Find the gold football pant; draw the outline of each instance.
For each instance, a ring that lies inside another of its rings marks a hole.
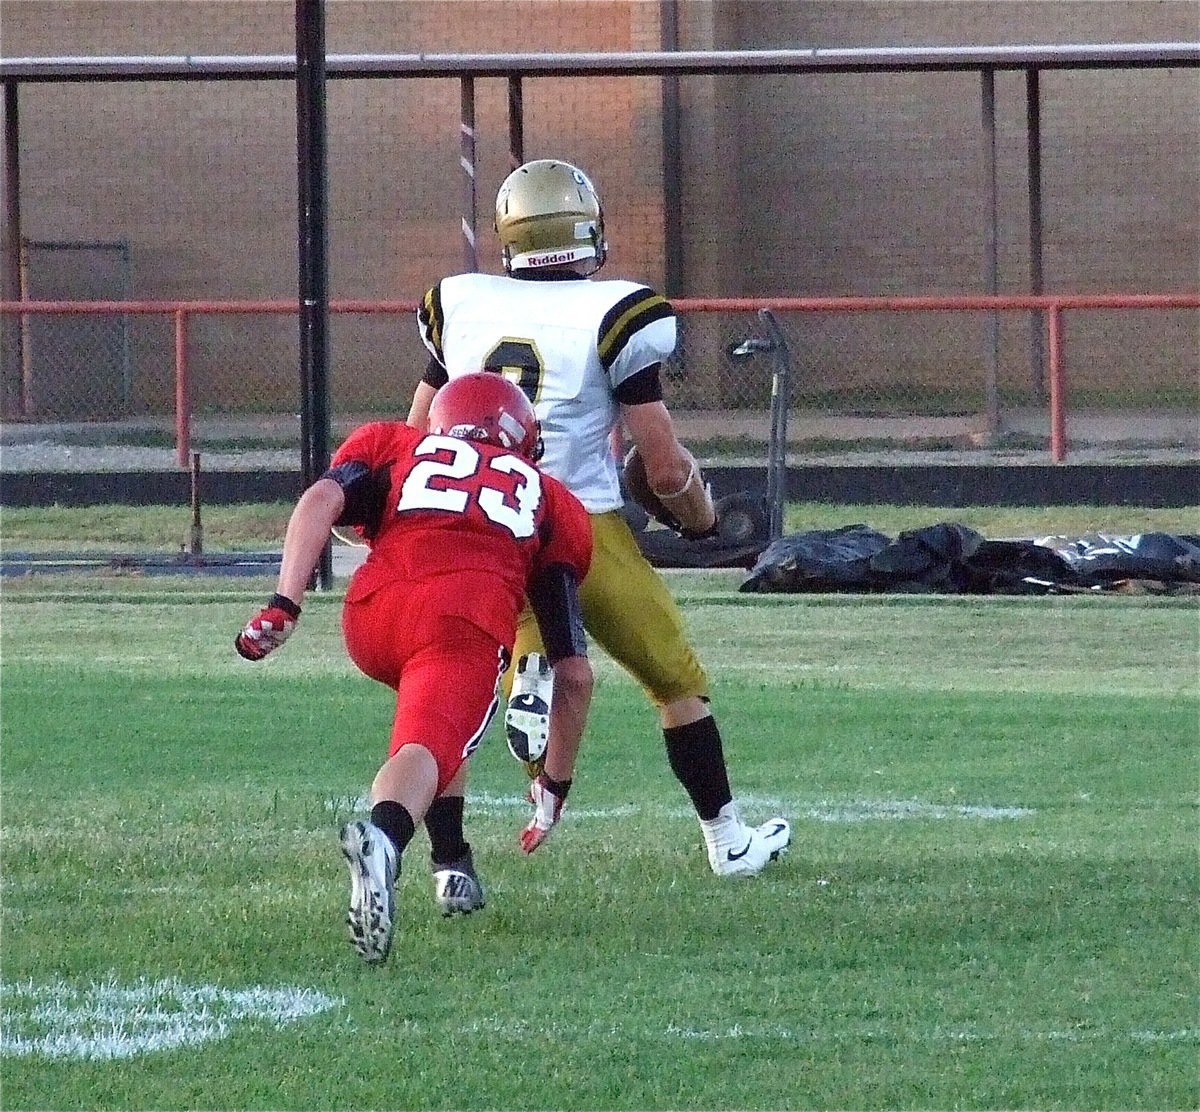
[[[590,515],[593,531],[593,555],[590,569],[579,591],[586,633],[639,682],[655,705],[661,706],[689,696],[708,696],[708,680],[686,637],[680,611],[663,578],[643,556],[630,529],[618,511]],[[527,607],[519,620],[513,661],[530,652],[545,652],[534,615]],[[510,667],[504,681],[506,697],[511,686],[513,671]]]

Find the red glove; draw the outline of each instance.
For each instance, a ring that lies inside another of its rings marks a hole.
[[[571,781],[554,781],[542,772],[531,783],[527,798],[535,807],[535,816],[519,835],[519,839],[522,851],[527,854],[531,853],[543,843],[560,817]]]
[[[254,661],[259,660],[278,647],[288,638],[297,625],[301,612],[301,608],[285,596],[275,593],[267,605],[248,623],[235,640],[235,649],[243,658]]]

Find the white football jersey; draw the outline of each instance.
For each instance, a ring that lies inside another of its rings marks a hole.
[[[546,453],[538,466],[564,483],[593,514],[622,506],[617,467],[608,439],[619,413],[613,390],[637,371],[668,359],[676,344],[676,316],[664,296],[632,281],[579,279],[533,280],[468,273],[448,277],[427,292],[416,314],[423,343],[452,377],[485,369],[500,369],[531,398],[542,427]]]

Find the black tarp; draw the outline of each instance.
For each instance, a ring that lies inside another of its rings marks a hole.
[[[1079,537],[1049,537],[1036,540],[989,540],[964,525],[950,522],[904,532],[894,539],[864,524],[786,535],[763,549],[740,588],[744,592],[926,592],[968,594],[1038,594],[1120,589],[1132,582],[1159,585],[1165,590],[1195,591],[1200,583],[1200,536],[1149,533],[1127,536],[1096,534]]]

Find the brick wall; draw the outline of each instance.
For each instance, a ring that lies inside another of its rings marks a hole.
[[[978,76],[682,78],[683,289],[689,295],[978,291],[983,279]],[[22,219],[29,238],[129,240],[135,293],[144,297],[292,297],[296,291],[295,110],[291,83],[193,83],[26,85],[21,88]],[[1043,80],[1047,287],[1058,289],[1177,289],[1197,286],[1200,80],[1195,71],[1048,74]],[[417,297],[426,286],[462,266],[458,81],[329,81],[330,280],[332,297]],[[1200,38],[1200,7],[1190,2],[869,2],[684,0],[679,9],[682,48],[1167,40]],[[526,158],[557,154],[589,168],[605,200],[613,271],[657,284],[664,282],[661,87],[653,78],[524,81]],[[637,0],[342,0],[327,7],[329,53],[646,50],[660,45],[659,4]],[[295,42],[292,2],[28,0],[4,6],[3,49],[5,56],[292,53]],[[293,395],[296,357],[292,321],[209,324],[196,333],[199,396],[272,406]],[[424,360],[410,322],[335,323],[335,381],[361,405],[406,393]],[[1022,290],[1027,284],[1023,80],[1003,73],[997,82],[1001,202],[1001,289]],[[506,81],[476,81],[479,164],[479,251],[483,269],[499,268],[489,220],[495,188],[508,169]],[[140,323],[138,406],[156,410],[169,403],[169,339]],[[824,328],[810,338],[824,360],[850,366],[890,345],[888,324],[861,322],[854,337]],[[949,337],[936,331],[912,340],[916,358],[933,370],[978,352],[977,329]],[[1167,340],[1149,330],[1126,358],[1164,361],[1156,352],[1195,350],[1194,326],[1183,323]],[[1018,367],[1026,347],[1014,333],[1005,358]],[[710,362],[709,338],[696,336],[696,363]]]
[[[736,79],[725,103],[713,109],[712,129],[728,136],[738,173],[720,234],[728,279],[743,295],[948,293],[985,290],[984,239],[987,216],[981,131],[981,80],[977,73],[934,75],[786,76]],[[1077,291],[1196,290],[1200,280],[1200,75],[1196,70],[1046,72],[1041,79],[1044,288]],[[819,0],[731,3],[718,48],[841,47],[1195,41],[1200,38],[1200,5],[1188,2],[929,2],[845,3]],[[1114,368],[1195,381],[1200,338],[1193,314],[1147,320],[1127,341],[1133,349],[1118,352],[1112,322],[1081,316],[1071,336],[1077,383],[1097,385]],[[1000,72],[996,79],[999,291],[1024,292],[1030,277],[1024,74]],[[890,348],[896,320],[880,317],[848,334],[839,321],[815,329],[810,339],[822,365],[867,366]],[[961,367],[980,351],[977,327],[935,328],[913,354],[927,372]],[[1015,320],[1004,326],[1002,357],[1013,375],[1026,365],[1029,329]],[[706,273],[708,244],[695,243],[696,274]]]

